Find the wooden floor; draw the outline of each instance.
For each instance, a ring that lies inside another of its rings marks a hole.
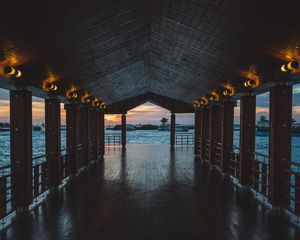
[[[16,218],[12,224],[1,232],[0,239],[29,238],[33,239],[90,238],[215,238],[238,239],[245,238],[249,239],[300,238],[300,232],[285,217],[276,215],[245,194],[235,190],[228,180],[223,179],[215,172],[201,167],[198,160],[194,160],[192,147],[178,147],[173,151],[166,145],[128,145],[124,153],[119,147],[107,149],[105,160],[81,175],[61,190],[59,194],[50,194],[44,202],[38,206],[26,216]]]

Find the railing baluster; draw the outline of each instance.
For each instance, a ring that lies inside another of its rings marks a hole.
[[[2,176],[1,178],[0,176],[0,219],[4,218],[6,216],[6,212],[7,208],[6,205],[7,199],[6,197],[7,193],[6,184],[7,178],[6,176]]]

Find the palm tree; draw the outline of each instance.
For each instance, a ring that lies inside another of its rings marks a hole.
[[[167,118],[163,118],[159,121],[161,122],[164,127],[168,121],[168,119]]]
[[[259,121],[259,122],[263,122],[268,121],[266,117],[264,115],[260,116]]]

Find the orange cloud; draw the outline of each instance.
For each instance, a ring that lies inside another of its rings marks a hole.
[[[105,125],[113,125],[120,124],[121,118],[119,114],[105,114]]]

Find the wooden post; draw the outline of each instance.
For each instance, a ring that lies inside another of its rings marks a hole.
[[[233,145],[234,122],[234,110],[235,102],[231,101],[227,100],[229,101],[224,101],[222,102],[221,115],[221,126],[222,124],[221,135],[222,148],[221,157],[221,166],[222,172],[227,173],[229,173],[230,169],[229,170],[230,163],[229,161],[230,151]]]
[[[60,127],[61,129],[60,106],[60,100],[56,98],[45,99],[45,121],[46,127],[45,132],[46,154],[46,158],[48,169],[48,181],[49,187],[58,187],[60,183],[61,169],[61,152],[60,154],[61,148],[61,132]]]
[[[97,126],[97,110],[93,108],[89,108],[91,109],[88,109],[88,133],[89,151],[89,161],[91,162],[97,160],[97,131],[98,133]]]
[[[105,153],[105,123],[104,114],[104,110],[101,109],[98,113],[98,122],[99,126],[98,130],[99,140],[99,156],[101,156],[102,157]]]
[[[126,115],[124,112],[121,117],[121,126],[122,142],[122,147],[125,148],[126,146]]]
[[[77,148],[77,105],[74,103],[68,103],[70,104],[65,104],[66,116],[66,137],[67,153],[69,165],[70,174],[76,174],[78,170]]]
[[[216,160],[216,151],[217,143],[221,142],[220,141],[220,130],[221,126],[220,117],[220,109],[219,104],[215,103],[212,103],[210,106],[210,111],[209,130],[209,138],[210,142],[209,151],[209,160],[210,164],[215,165],[216,165],[215,158]]]
[[[202,160],[208,160],[208,157],[206,156],[207,152],[207,145],[206,147],[207,142],[209,139],[209,132],[210,112],[208,107],[204,107],[202,108],[201,121],[202,125],[201,126],[201,143],[202,141],[201,148],[201,152]]]
[[[12,206],[17,209],[24,210],[28,209],[28,205],[32,204],[32,95],[30,91],[24,90],[14,90],[10,92],[10,125],[11,151],[12,191]]]
[[[176,121],[176,117],[174,112],[172,112],[171,114],[171,118],[170,133],[170,143],[171,147],[174,147],[175,143],[175,129]]]
[[[292,86],[288,86],[281,82],[282,85],[273,86],[270,90],[270,159],[270,163],[269,198],[269,202],[275,206],[282,207],[287,207],[289,204],[289,200],[285,197],[289,195],[290,189],[286,183],[290,183],[290,177],[291,147],[291,134],[292,112]]]
[[[195,112],[195,121],[194,125],[195,127],[194,148],[194,152],[196,156],[199,155],[200,155],[201,151],[201,124],[202,126],[201,119],[201,109],[196,109]]]
[[[240,182],[242,185],[249,186],[251,185],[251,159],[255,150],[255,129],[256,107],[256,96],[253,96],[249,93],[245,93],[241,98],[240,103]]]
[[[88,107],[84,105],[82,105],[78,108],[77,113],[77,146],[78,164],[79,168],[88,165],[89,159],[89,152],[88,133]]]

